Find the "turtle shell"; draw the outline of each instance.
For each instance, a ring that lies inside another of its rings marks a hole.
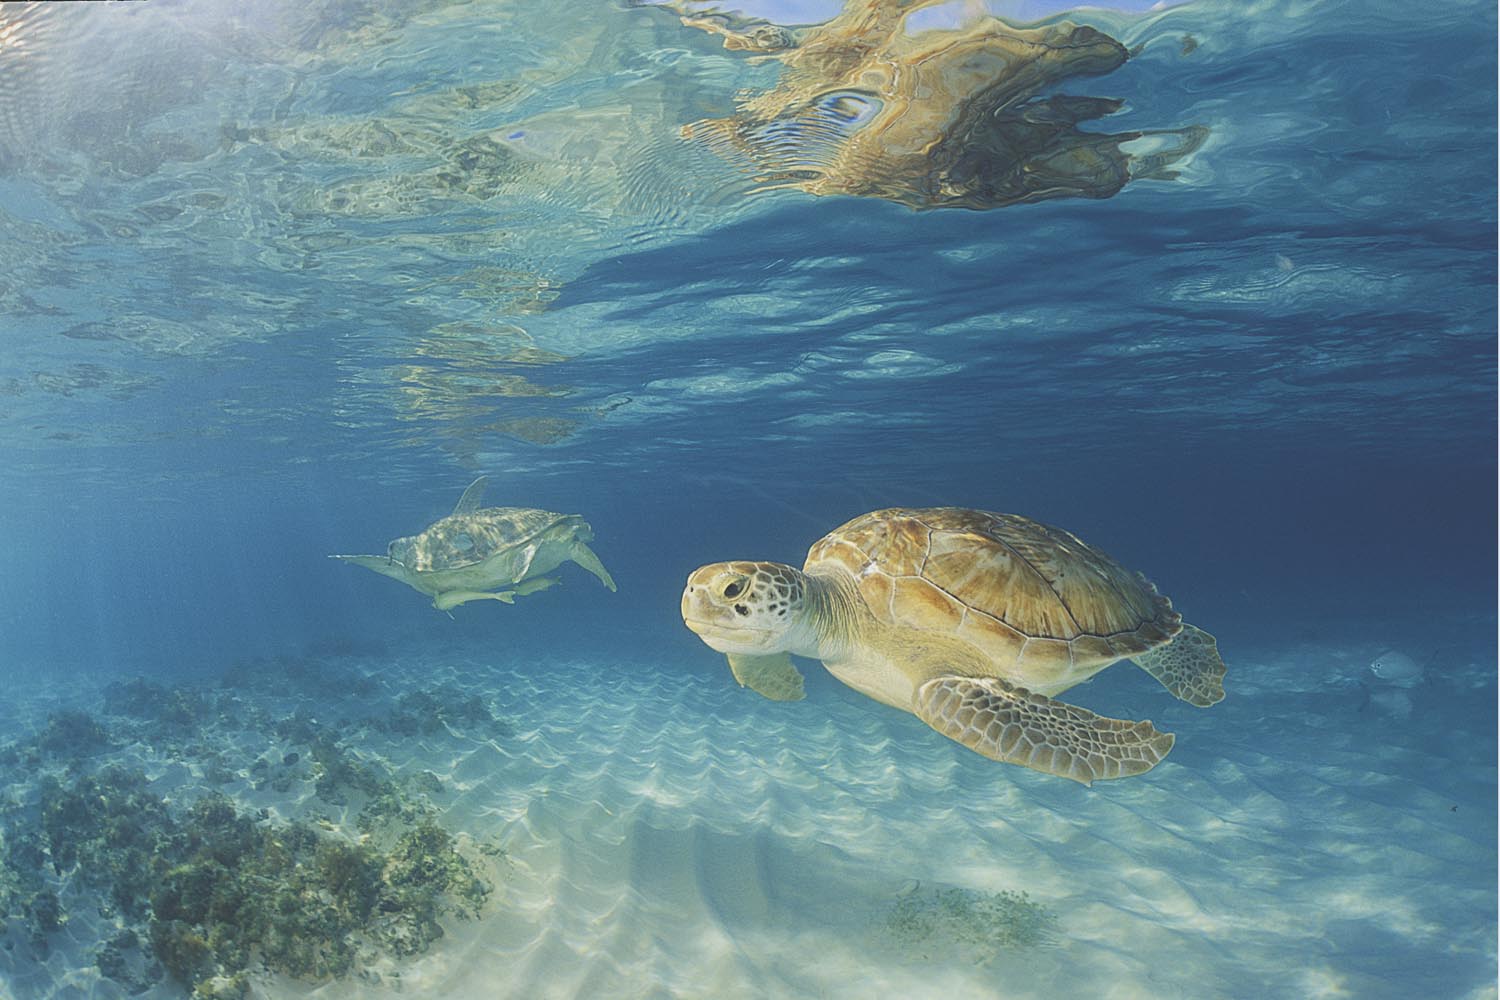
[[[395,539],[388,547],[388,556],[415,572],[442,572],[474,566],[498,552],[535,544],[540,537],[569,527],[571,522],[587,531],[585,523],[579,515],[565,515],[538,509],[496,507],[444,517],[417,535]]]
[[[1019,668],[1020,673],[1095,668],[1169,642],[1183,627],[1169,600],[1142,576],[1127,571],[1107,555],[1068,532],[1016,515],[957,508],[894,508],[861,515],[830,533],[812,547],[803,570],[810,573],[848,572],[876,618],[884,623],[952,634],[976,645],[1002,669]]]

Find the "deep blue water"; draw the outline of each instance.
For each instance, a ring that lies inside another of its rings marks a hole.
[[[3,540],[10,570],[0,580],[5,660],[29,664],[192,663],[363,628],[466,629],[321,556],[372,549],[439,516],[475,473],[495,476],[491,501],[585,512],[626,586],[590,613],[640,629],[642,648],[681,641],[669,599],[685,569],[729,552],[794,559],[822,532],[859,511],[890,504],[957,504],[1023,512],[1070,528],[1157,579],[1184,605],[1258,635],[1350,618],[1420,635],[1434,616],[1474,614],[1481,639],[1494,604],[1495,338],[1493,12],[1485,5],[1186,6],[1161,15],[1091,15],[1141,52],[1116,73],[1065,87],[1126,100],[1107,128],[1208,126],[1212,137],[1178,181],[1136,181],[1110,201],[1058,200],[986,211],[915,211],[874,199],[774,194],[698,197],[693,176],[604,205],[617,171],[561,158],[489,199],[420,188],[442,155],[354,155],[336,130],[382,120],[430,145],[486,131],[553,133],[637,108],[640,133],[611,156],[635,170],[687,115],[723,107],[751,70],[662,12],[605,5],[567,25],[538,11],[428,8],[420,14],[326,4],[240,22],[210,5],[155,4],[137,10],[33,16],[33,57],[14,57],[4,180]],[[567,361],[536,367],[473,343],[446,349],[427,331],[450,322],[512,324]],[[507,433],[507,420],[566,420],[566,438],[540,445]],[[326,186],[376,185],[357,209],[318,205]],[[109,46],[110,32],[156,38],[176,62]],[[442,101],[450,88],[482,84],[505,98]],[[557,395],[510,395],[500,382],[518,377]],[[228,129],[260,130],[261,141],[230,143]],[[546,289],[530,306],[515,285]]]
[[[236,661],[345,641],[492,643],[497,662],[571,656],[669,672],[723,670],[677,618],[683,576],[698,564],[731,557],[800,561],[811,542],[852,515],[888,505],[959,505],[1022,513],[1069,529],[1154,579],[1192,620],[1216,632],[1227,659],[1305,642],[1382,646],[1494,665],[1496,596],[1496,16],[1493,3],[1190,3],[1159,13],[1075,13],[1139,51],[1118,71],[1061,88],[1125,101],[1089,131],[1207,127],[1209,137],[1174,180],[1135,179],[1114,197],[924,212],[875,198],[750,191],[741,176],[677,138],[685,123],[729,113],[737,90],[771,86],[775,64],[751,64],[662,10],[622,4],[316,4],[157,3],[0,11],[30,45],[0,49],[0,682],[37,687],[81,669],[211,676]],[[481,601],[444,615],[398,584],[326,559],[333,552],[373,552],[443,515],[476,474],[491,476],[489,502],[583,513],[619,594],[570,569],[562,587],[507,607]],[[1465,731],[1494,733],[1492,675],[1444,708]],[[1476,748],[1475,769],[1494,778],[1493,740]]]

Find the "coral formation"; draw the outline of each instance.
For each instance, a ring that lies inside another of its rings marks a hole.
[[[86,713],[70,710],[65,710],[51,715],[36,742],[37,747],[45,753],[56,755],[87,756],[107,748],[110,744],[108,734],[101,724]]]
[[[39,826],[53,872],[61,876],[76,870],[85,883],[107,891],[114,906],[127,917],[142,917],[152,880],[151,859],[162,851],[171,823],[163,801],[148,790],[146,777],[138,772],[109,766],[95,775],[80,776],[67,786],[51,775],[41,781],[38,797]]]
[[[347,804],[347,792],[354,792],[376,797],[385,791],[389,783],[388,774],[384,767],[374,762],[361,761],[327,736],[321,736],[310,742],[310,753],[314,762],[315,787],[318,797],[332,804]]]
[[[495,716],[481,698],[471,694],[467,695],[452,685],[442,685],[434,689],[412,691],[399,696],[391,712],[376,724],[395,735],[433,735],[447,728],[492,732],[496,735],[509,735],[509,727]]]
[[[0,803],[0,937],[26,944],[42,959],[73,908],[88,898],[105,921],[93,953],[99,973],[133,996],[170,977],[198,997],[246,997],[254,974],[267,970],[314,983],[363,973],[378,956],[409,957],[423,953],[442,936],[445,918],[477,918],[492,890],[480,853],[495,854],[445,830],[427,796],[443,792],[444,780],[427,770],[397,780],[379,756],[350,740],[355,735],[470,732],[485,740],[504,726],[481,700],[450,687],[407,694],[384,715],[356,722],[323,720],[301,707],[277,719],[262,706],[269,691],[255,690],[256,705],[246,705],[238,691],[215,691],[139,679],[109,684],[103,691],[103,722],[80,711],[56,711],[32,737],[0,747],[0,762],[37,768],[39,780]],[[110,749],[142,746],[159,761],[174,761],[201,775],[198,794],[167,798],[138,766],[121,766]],[[248,811],[215,786],[293,794],[305,819],[286,821],[263,809]],[[306,809],[314,802],[349,807],[350,826],[342,828]],[[326,682],[290,667],[282,674],[317,689]],[[257,734],[251,757],[234,751],[246,730]],[[319,699],[282,689],[276,693],[304,706]]]
[[[13,926],[24,933],[37,953],[45,958],[48,952],[46,937],[52,922],[45,920],[46,902],[38,907],[38,901],[47,890],[43,888],[42,866],[45,862],[45,854],[34,833],[15,830],[9,822],[13,808],[0,813],[0,937]]]
[[[127,929],[122,930],[102,946],[96,954],[96,965],[101,975],[119,984],[130,996],[144,992],[163,978],[165,971],[135,930]]]
[[[170,688],[141,678],[135,678],[127,681],[111,683],[103,689],[104,713],[159,723],[164,728],[191,730],[205,717],[209,709],[208,699],[200,692],[189,688],[177,687]]]
[[[439,920],[447,914],[474,918],[492,889],[448,832],[428,817],[401,833],[388,851],[368,842],[354,842],[306,823],[282,823],[242,812],[223,794],[208,793],[179,817],[150,789],[142,773],[111,767],[65,784],[52,777],[42,783],[36,808],[42,852],[57,875],[73,874],[107,892],[126,927],[97,954],[101,972],[138,988],[157,968],[202,995],[240,995],[249,972],[260,967],[314,982],[346,975],[378,953],[407,956],[421,953],[443,934]],[[27,923],[43,938],[67,920],[55,892],[24,882],[20,870],[37,852],[6,851],[9,881],[23,890]],[[139,947],[142,939],[149,942],[150,958]]]

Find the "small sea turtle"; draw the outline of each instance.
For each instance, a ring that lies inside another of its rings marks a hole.
[[[330,557],[359,565],[398,580],[431,597],[435,608],[447,610],[472,600],[487,599],[513,603],[514,598],[539,591],[559,583],[555,577],[544,576],[569,559],[591,572],[612,592],[617,588],[609,573],[586,543],[594,537],[583,517],[527,508],[479,508],[487,477],[479,477],[466,489],[452,513],[434,523],[421,533],[391,541],[386,555],[335,555]]]
[[[956,508],[894,509],[865,513],[814,543],[801,571],[779,563],[735,561],[707,565],[690,574],[681,602],[684,621],[709,647],[726,654],[738,683],[775,700],[800,700],[804,681],[787,654],[819,659],[838,680],[886,704],[913,713],[933,728],[985,756],[1083,782],[1141,774],[1164,758],[1175,740],[1149,723],[1109,719],[1053,698],[1119,660],[1130,657],[1178,698],[1203,708],[1222,700],[1225,670],[1213,636],[1186,624],[1151,584],[1069,533],[1019,516]]]

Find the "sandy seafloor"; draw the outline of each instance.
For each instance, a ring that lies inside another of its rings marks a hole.
[[[377,679],[376,693],[343,698],[288,688],[258,696],[273,717],[301,708],[327,718],[367,716],[404,691],[446,683],[479,695],[508,726],[482,735],[451,729],[410,740],[372,733],[350,749],[385,761],[398,775],[433,770],[445,788],[431,796],[448,828],[506,848],[482,918],[451,922],[433,950],[382,977],[314,985],[261,976],[255,995],[339,997],[696,998],[1035,998],[1494,997],[1496,949],[1493,647],[1441,649],[1419,686],[1395,694],[1365,681],[1372,643],[1280,640],[1230,652],[1229,699],[1205,712],[1172,701],[1146,675],[1123,664],[1074,692],[1072,700],[1123,717],[1149,717],[1179,737],[1171,757],[1148,776],[1086,787],[989,762],[935,735],[919,722],[846,690],[810,663],[807,700],[777,705],[740,690],[708,654],[691,665],[567,660],[509,666],[491,649],[455,646],[308,654],[306,673],[360,671]],[[887,918],[904,895],[942,888],[1026,893],[1056,920],[1043,943],[1025,948],[901,938]],[[99,927],[71,888],[62,894],[74,915],[41,963],[14,930],[0,951],[0,995],[17,999],[126,996],[93,965]],[[75,677],[8,700],[0,710],[0,742],[24,735],[60,706],[96,707],[107,675]],[[151,774],[154,790],[185,802],[206,789],[200,768],[135,742],[108,753]],[[239,780],[219,787],[245,805],[346,824],[354,809],[318,803],[307,781],[280,795]],[[291,744],[267,745],[247,729],[242,745],[219,748],[229,769],[292,752]],[[36,774],[0,774],[0,795],[17,796]],[[182,996],[167,982],[141,996]]]

